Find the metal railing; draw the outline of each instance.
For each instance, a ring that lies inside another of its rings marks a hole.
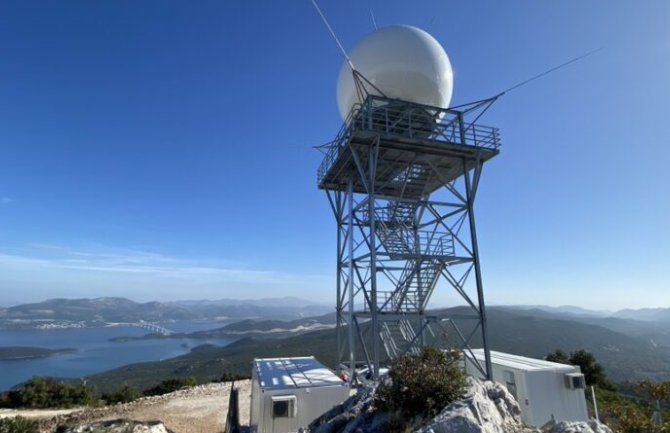
[[[332,166],[339,154],[339,152],[346,144],[353,131],[350,127],[354,122],[355,118],[359,117],[361,106],[360,104],[355,104],[343,124],[334,140],[330,144],[323,160],[319,167],[317,174],[318,182],[320,183]]]
[[[335,139],[331,144],[317,172],[318,183],[322,181],[353,134],[357,132],[373,132],[389,137],[427,140],[437,143],[452,144],[489,149],[497,149],[500,145],[500,138],[498,128],[465,122],[463,112],[457,110],[447,109],[373,95],[369,95],[362,104],[355,104]]]

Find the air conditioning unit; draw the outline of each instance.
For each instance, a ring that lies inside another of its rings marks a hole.
[[[296,416],[296,396],[276,396],[272,398],[272,418],[292,418]]]
[[[571,389],[585,389],[585,379],[583,373],[569,373],[564,376],[566,388]]]

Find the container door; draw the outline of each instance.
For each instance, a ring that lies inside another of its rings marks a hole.
[[[297,431],[297,412],[296,397],[293,395],[289,396],[278,396],[272,397],[272,433],[292,433]]]
[[[508,390],[517,401],[518,401],[517,391],[517,387],[514,372],[506,370],[503,373],[505,384],[505,385]],[[521,404],[520,401],[519,404]]]

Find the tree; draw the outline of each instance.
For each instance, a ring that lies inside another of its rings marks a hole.
[[[647,396],[652,402],[651,408],[653,412],[651,420],[655,432],[668,431],[670,428],[670,423],[664,423],[663,421],[662,408],[661,403],[670,401],[670,382],[652,382],[648,380],[643,380],[637,384],[637,389]]]
[[[612,420],[611,426],[621,433],[649,433],[652,429],[650,418],[641,408],[634,404],[618,403],[614,403],[609,409]]]
[[[670,382],[652,382],[648,380],[644,380],[637,383],[637,388],[649,397],[650,399],[661,402],[670,402]]]
[[[133,401],[140,397],[139,391],[135,388],[127,384],[124,384],[111,393],[102,395],[102,399],[108,404],[128,403]]]
[[[573,352],[568,356],[565,352],[558,350],[547,355],[545,359],[549,361],[579,366],[581,371],[584,375],[586,384],[600,387],[609,390],[614,390],[615,386],[609,380],[602,366],[591,353],[582,349]]]
[[[591,353],[584,350],[579,350],[572,353],[569,360],[571,365],[578,365],[584,375],[585,379],[587,385],[592,385],[601,387],[601,388],[613,390],[614,386],[608,379],[604,369],[601,364],[597,362],[595,358]]]
[[[185,387],[189,387],[196,386],[197,382],[193,376],[188,378],[174,378],[165,380],[159,384],[155,386],[145,390],[143,393],[144,396],[152,396],[161,395],[176,391]]]
[[[34,377],[22,385],[15,397],[17,406],[36,408],[44,408],[59,407],[64,408],[69,407],[90,405],[96,401],[95,393],[89,388],[83,385],[70,385],[61,381],[52,378]]]
[[[559,349],[558,349],[554,352],[549,354],[544,358],[548,361],[565,364],[571,364],[569,359],[569,355]]]

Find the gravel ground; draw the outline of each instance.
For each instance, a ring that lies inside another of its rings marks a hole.
[[[91,409],[76,409],[67,411],[39,410],[16,410],[0,412],[0,416],[20,416],[44,418],[44,431],[50,431],[60,424],[77,425],[106,420],[125,419],[144,422],[149,421],[160,421],[170,430],[176,433],[217,433],[223,431],[228,408],[228,401],[231,383],[215,383],[188,388],[160,396],[143,398],[130,403]],[[248,424],[251,386],[250,380],[234,382],[239,391],[240,419],[242,424]]]

